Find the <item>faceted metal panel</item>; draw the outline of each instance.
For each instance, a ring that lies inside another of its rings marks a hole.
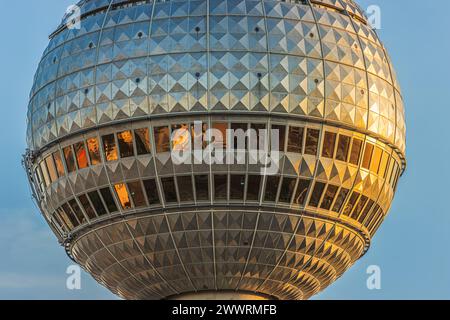
[[[82,16],[79,29],[66,27],[72,17],[66,16],[52,36],[35,75],[28,111],[27,143],[30,149],[24,161],[34,195],[45,218],[67,252],[100,283],[121,297],[132,299],[160,299],[201,291],[229,290],[254,293],[280,299],[306,299],[323,290],[338,278],[368,250],[372,238],[389,212],[399,179],[405,168],[406,129],[403,99],[390,59],[377,35],[369,26],[362,10],[351,0],[181,0],[159,1],[85,0],[79,2]],[[227,126],[281,128],[286,134],[281,150],[279,167],[275,175],[262,174],[262,165],[253,164],[249,150],[243,150],[244,163],[238,164],[176,164],[170,153],[175,146],[162,143],[165,135],[184,125],[188,128],[199,121],[211,129],[216,122]]]

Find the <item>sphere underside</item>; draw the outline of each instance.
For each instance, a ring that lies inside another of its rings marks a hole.
[[[213,297],[280,299],[307,299],[333,283],[368,250],[372,238],[389,212],[400,177],[406,167],[404,110],[399,86],[387,53],[359,7],[352,0],[271,1],[251,0],[192,0],[146,1],[92,0],[79,2],[79,11],[68,14],[53,34],[37,71],[28,109],[28,151],[24,160],[33,193],[45,218],[70,257],[112,292],[126,299],[180,299],[192,297]],[[253,152],[252,137],[258,142],[267,141],[268,150]],[[227,131],[247,133],[242,144]],[[174,155],[177,150],[188,156],[180,164]],[[222,155],[209,149],[211,145],[226,148]],[[211,139],[211,131],[223,137]],[[216,162],[206,161],[213,153]],[[78,22],[75,13],[82,14]]]

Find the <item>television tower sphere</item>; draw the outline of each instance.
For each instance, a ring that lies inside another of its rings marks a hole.
[[[34,196],[44,217],[70,257],[109,290],[125,299],[180,299],[193,298],[216,299],[308,299],[334,282],[367,251],[374,235],[388,214],[399,178],[405,169],[405,120],[401,92],[387,53],[363,12],[353,0],[141,0],[84,0],[71,8],[51,37],[35,76],[28,109],[28,148],[24,161]]]

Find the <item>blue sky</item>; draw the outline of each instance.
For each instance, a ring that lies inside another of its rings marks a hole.
[[[358,0],[364,8],[374,3],[382,8],[382,28],[380,35],[390,53],[400,79],[406,104],[408,128],[408,170],[401,180],[396,198],[389,217],[375,237],[370,252],[333,285],[314,299],[450,299],[450,257],[448,253],[450,241],[450,213],[448,208],[450,171],[445,164],[450,157],[450,135],[447,128],[450,115],[450,61],[450,20],[448,16],[450,4],[449,0],[418,1],[404,0]],[[0,95],[1,107],[0,143],[2,150],[0,161],[0,176],[4,182],[0,186],[0,299],[114,299],[110,293],[98,285],[84,273],[81,291],[68,291],[65,285],[67,268],[71,263],[32,203],[25,176],[20,163],[25,146],[25,124],[28,95],[39,59],[48,42],[47,37],[57,24],[71,0],[12,1],[0,0],[0,32],[2,43],[0,54]],[[382,290],[370,291],[366,288],[366,268],[371,265],[379,265],[382,271]]]

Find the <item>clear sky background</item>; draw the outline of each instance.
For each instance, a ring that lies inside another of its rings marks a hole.
[[[374,3],[382,8],[382,29],[379,33],[391,56],[402,86],[406,107],[408,131],[408,170],[401,180],[390,215],[374,239],[370,252],[333,285],[314,299],[450,299],[450,232],[449,191],[450,171],[448,163],[450,156],[450,18],[450,0],[421,1],[417,0],[358,0],[364,8]],[[0,299],[115,299],[113,295],[95,283],[87,274],[83,274],[82,291],[70,291],[66,290],[66,268],[72,264],[44,222],[32,201],[24,172],[21,166],[21,155],[26,147],[25,141],[27,101],[34,73],[42,53],[48,42],[48,36],[58,24],[71,0],[38,0],[14,1],[0,0],[1,7],[0,14],[0,144],[1,148],[0,167],[0,291]],[[378,265],[382,271],[382,290],[369,291],[366,286],[366,268],[371,265]]]

